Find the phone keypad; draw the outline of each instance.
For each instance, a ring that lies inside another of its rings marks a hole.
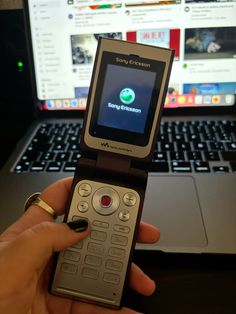
[[[107,236],[108,235],[104,232],[96,230],[92,230],[90,236],[91,239],[99,241],[103,241],[102,242],[106,240]]]
[[[102,298],[115,299],[119,304],[119,298],[121,298],[129,257],[135,225],[139,208],[140,198],[137,192],[133,190],[117,186],[86,180],[84,180],[76,186],[71,205],[68,217],[68,221],[83,218],[88,219],[91,227],[91,231],[89,236],[81,242],[77,243],[60,254],[60,272],[66,276],[75,276],[75,280],[64,277],[64,281],[68,282],[66,289],[70,289],[83,295],[87,293]],[[84,287],[89,287],[87,292]],[[63,285],[59,283],[58,286]]]
[[[63,255],[64,259],[66,259],[72,261],[79,261],[80,259],[81,254],[77,252],[70,250],[65,250]]]
[[[78,267],[76,265],[69,263],[62,263],[61,268],[62,272],[63,272],[71,274],[76,274]]]

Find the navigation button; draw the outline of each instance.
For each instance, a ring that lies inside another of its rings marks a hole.
[[[123,198],[124,204],[128,206],[134,206],[136,203],[137,199],[134,193],[128,192],[130,193],[126,193]]]
[[[119,214],[119,218],[121,221],[125,221],[124,222],[129,220],[130,216],[130,215],[129,211],[125,210],[122,210]]]
[[[78,191],[80,195],[80,196],[85,197],[90,195],[92,191],[92,189],[90,185],[86,183],[84,183],[80,185],[78,189]]]
[[[102,195],[100,201],[102,207],[110,207],[112,203],[112,198],[108,195]]]
[[[83,213],[88,211],[89,206],[87,202],[83,201],[82,201],[80,202],[79,202],[78,206],[78,210]]]

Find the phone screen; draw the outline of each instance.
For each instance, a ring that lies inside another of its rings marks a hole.
[[[148,71],[116,65],[110,64],[107,67],[100,103],[99,106],[98,125],[139,133],[144,133],[152,96],[156,76],[155,72]]]

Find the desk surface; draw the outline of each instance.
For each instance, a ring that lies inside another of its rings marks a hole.
[[[152,296],[148,297],[140,296],[133,292],[129,293],[126,298],[126,305],[131,307],[136,310],[146,314],[230,314],[236,313],[236,256],[202,255],[178,254],[171,254],[156,252],[139,251],[135,253],[134,260],[139,266],[157,282],[157,290]]]

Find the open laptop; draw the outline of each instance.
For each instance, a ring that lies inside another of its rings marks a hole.
[[[103,36],[171,48],[175,49],[175,58],[155,155],[150,169],[143,215],[144,220],[158,226],[161,230],[161,240],[155,245],[137,245],[138,249],[160,250],[168,252],[215,253],[236,253],[236,108],[235,100],[236,82],[236,2],[201,1],[187,0],[155,1],[121,0],[117,1],[43,0],[25,0],[24,6],[32,74],[32,84],[35,94],[35,122],[21,141],[0,174],[1,197],[0,202],[0,232],[22,214],[24,202],[29,195],[44,188],[55,180],[72,175],[79,157],[79,139],[98,36]]]

